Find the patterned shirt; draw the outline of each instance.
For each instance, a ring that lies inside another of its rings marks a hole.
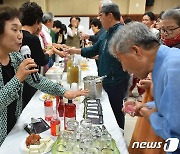
[[[2,144],[4,140],[7,135],[7,107],[15,100],[17,100],[15,115],[17,119],[20,115],[22,111],[22,99],[23,83],[20,82],[16,76],[15,76],[8,82],[4,85],[2,73],[2,64],[0,64],[0,145]],[[63,87],[58,84],[54,83],[46,78],[39,74],[40,79],[40,83],[34,83],[30,75],[29,75],[25,81],[26,82],[32,86],[40,90],[40,91],[54,95],[58,95],[63,96],[66,91]],[[14,69],[16,75],[16,73],[20,64],[24,59],[20,52],[13,52],[8,55],[10,55],[11,65]]]

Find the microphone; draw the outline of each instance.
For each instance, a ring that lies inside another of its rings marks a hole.
[[[25,59],[27,58],[31,58],[31,51],[28,45],[25,45],[21,47],[20,51],[22,55],[23,55]],[[33,73],[31,73],[31,76],[32,78],[35,83],[39,83],[40,81],[40,80],[39,76],[37,72]],[[30,70],[34,69],[36,68],[30,68]]]

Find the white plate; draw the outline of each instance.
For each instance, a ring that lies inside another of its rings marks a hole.
[[[21,142],[20,147],[22,154],[28,154],[30,152],[26,152],[25,149],[27,148],[26,145],[25,140],[26,142],[26,138]],[[51,147],[49,150],[48,148],[48,151],[40,153],[37,154],[46,154],[51,151]],[[40,135],[42,139],[46,137],[48,136],[46,136]],[[43,137],[42,138],[42,136],[43,136]],[[51,139],[52,141],[52,138]],[[53,142],[54,142],[54,141],[53,140]]]
[[[44,95],[46,95],[46,93],[42,93],[40,94],[39,98],[41,101],[45,101],[45,99],[43,97]],[[56,101],[56,98],[52,99],[52,101]],[[48,94],[47,94],[48,95]]]

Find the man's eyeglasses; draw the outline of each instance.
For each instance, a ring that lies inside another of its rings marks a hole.
[[[173,29],[165,29],[161,28],[160,31],[162,33],[166,33],[168,35],[173,33],[173,31],[179,28],[180,28],[180,26],[177,27]]]

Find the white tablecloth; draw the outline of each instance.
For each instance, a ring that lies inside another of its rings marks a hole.
[[[15,126],[6,138],[1,147],[0,148],[0,154],[12,154],[10,153],[20,154],[22,153],[20,148],[22,143],[28,135],[28,133],[23,129],[26,123],[30,123],[31,116],[32,117],[37,118],[41,117],[44,118],[44,102],[39,99],[39,98],[42,93],[39,91],[35,93],[35,94],[26,107],[23,111],[18,121]],[[104,124],[109,132],[115,140],[118,148],[121,154],[128,154],[127,148],[122,134],[123,132],[119,127],[117,123],[111,108],[106,92],[103,90],[101,101],[102,106],[103,110],[103,114]],[[81,76],[81,78],[88,75],[97,75],[97,71],[96,66],[94,62],[94,60],[89,60],[88,63],[90,69],[87,71],[82,71]],[[78,105],[77,114],[77,119],[78,121],[82,119],[83,111],[83,104]],[[47,130],[47,131],[42,134],[48,136],[52,134],[50,134],[50,130]],[[61,119],[61,123],[63,123],[63,119]],[[65,76],[64,75],[63,80],[65,80]]]

